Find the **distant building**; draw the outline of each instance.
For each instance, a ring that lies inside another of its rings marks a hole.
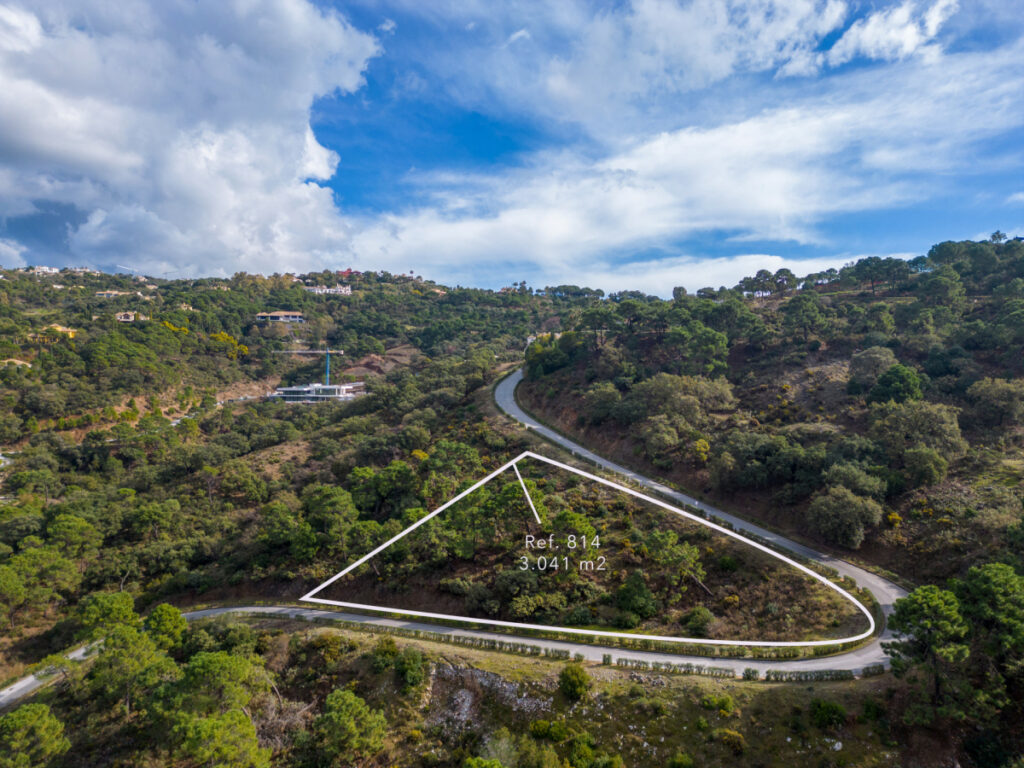
[[[116,298],[122,296],[132,295],[131,292],[114,290],[106,290],[104,291],[98,291],[94,294],[96,298]]]
[[[120,312],[115,315],[115,319],[119,322],[128,323],[139,321],[147,321],[149,318],[141,313],[134,311],[126,311],[124,312]]]
[[[58,334],[74,339],[80,331],[78,329],[67,327],[57,324],[52,324],[47,326],[43,329],[43,333],[50,335]]]
[[[348,401],[365,394],[365,382],[354,382],[346,384],[336,384],[326,385],[317,383],[301,386],[280,387],[268,396],[269,399],[293,403],[312,403],[334,401]]]
[[[350,267],[346,269],[341,271],[337,271],[336,273],[339,277],[346,278],[357,277],[363,274],[359,271],[352,270]]]
[[[42,275],[52,275],[57,274],[61,271],[59,268],[47,266],[33,266],[30,270],[31,274]]]
[[[86,267],[71,267],[67,269],[72,273],[81,274],[86,274],[97,275],[102,274],[97,270]]]
[[[79,333],[79,329],[70,328],[56,324],[52,324],[43,328],[41,332],[28,334],[27,338],[32,341],[49,344],[53,344],[65,339],[72,339]]]
[[[309,286],[305,287],[305,291],[318,295],[351,295],[352,291],[351,286],[338,284],[334,287],[320,286]]]
[[[256,320],[260,322],[302,323],[306,322],[302,312],[288,311],[275,311],[273,312],[265,312],[257,313]]]

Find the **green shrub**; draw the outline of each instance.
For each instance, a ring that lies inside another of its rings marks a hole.
[[[733,556],[725,555],[718,559],[717,564],[719,569],[725,572],[730,573],[737,571],[739,567],[739,563]]]
[[[707,695],[702,698],[701,704],[703,708],[710,710],[716,710],[726,715],[731,714],[735,710],[735,705],[731,696],[727,695],[715,696],[711,695]]]
[[[746,750],[746,746],[745,739],[741,733],[730,729],[718,728],[712,734],[712,739],[719,742],[729,749],[736,755],[742,755]]]
[[[383,637],[377,642],[372,652],[372,666],[374,671],[378,673],[383,672],[392,666],[399,652],[395,640],[391,637]]]
[[[548,720],[535,720],[530,723],[529,729],[532,736],[539,739],[548,738],[550,732],[551,724]]]
[[[870,391],[868,398],[868,402],[886,402],[891,400],[900,403],[910,400],[920,400],[922,396],[922,390],[921,379],[913,369],[899,364],[892,366],[882,374]]]
[[[566,622],[569,626],[589,624],[595,619],[590,609],[585,605],[578,605],[566,616]]]
[[[570,734],[568,727],[563,721],[554,721],[549,724],[548,738],[554,742],[561,742],[568,738]]]
[[[582,666],[577,663],[570,663],[563,668],[559,676],[559,685],[560,689],[566,697],[573,701],[577,701],[583,698],[591,684],[589,676]]]
[[[843,486],[836,485],[817,492],[807,510],[807,520],[813,532],[830,543],[853,549],[859,548],[864,538],[866,527],[877,526],[882,517],[882,507],[872,499],[859,496]]]
[[[619,590],[616,596],[617,605],[621,612],[635,614],[642,619],[652,618],[658,611],[658,605],[645,581],[642,571],[634,571],[626,580]]]
[[[846,711],[839,703],[821,699],[812,699],[810,706],[810,718],[813,725],[820,729],[824,730],[841,726],[846,722]]]
[[[878,722],[886,717],[887,711],[885,705],[873,698],[869,698],[864,701],[862,711],[862,720],[869,722]]]
[[[394,667],[398,678],[401,683],[403,692],[409,692],[420,684],[424,679],[426,665],[422,654],[417,648],[406,648],[394,659]]]
[[[695,768],[695,763],[692,757],[685,753],[677,752],[669,761],[668,768]]]
[[[615,615],[614,622],[616,627],[624,629],[631,629],[636,627],[640,624],[641,619],[637,614],[626,611],[620,611]]]
[[[713,613],[707,608],[703,606],[697,606],[687,613],[685,621],[688,632],[694,637],[705,637],[711,624],[714,619]]]
[[[930,485],[940,482],[945,476],[948,470],[948,462],[934,449],[924,446],[918,446],[907,450],[903,455],[905,471],[911,486],[915,487],[925,485]]]

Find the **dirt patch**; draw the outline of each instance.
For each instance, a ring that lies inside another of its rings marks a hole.
[[[219,402],[243,398],[258,398],[266,395],[280,385],[281,377],[276,375],[262,379],[236,382],[224,389],[217,391],[216,398]]]
[[[276,481],[282,478],[282,467],[288,464],[295,466],[300,466],[305,463],[311,454],[310,444],[305,441],[296,441],[270,447],[254,452],[244,457],[245,461],[271,479]]]
[[[342,370],[343,374],[359,377],[374,375],[383,375],[398,367],[410,365],[420,353],[418,349],[411,345],[406,344],[397,346],[387,351],[382,355],[370,354],[357,361],[351,366]]]

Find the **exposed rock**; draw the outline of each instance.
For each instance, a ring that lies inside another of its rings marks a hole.
[[[443,661],[435,665],[429,686],[427,725],[441,725],[447,732],[454,733],[473,728],[480,724],[482,707],[487,702],[512,711],[534,715],[550,708],[551,700],[531,696],[521,684],[509,681],[497,674],[469,667],[456,666]]]

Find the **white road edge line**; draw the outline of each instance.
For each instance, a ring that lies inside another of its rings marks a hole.
[[[300,601],[341,607],[483,625],[518,628],[591,636],[705,645],[752,647],[819,647],[841,645],[865,639],[875,632],[876,624],[870,610],[849,593],[819,573],[770,548],[729,529],[627,487],[530,451],[525,451],[510,462],[506,463],[441,506],[327,580],[302,597]],[[811,641],[766,641],[722,640],[636,634],[511,622],[369,605],[316,598],[316,594],[500,474],[512,466],[522,482],[516,464],[524,458],[532,458],[589,479],[655,505],[738,540],[790,565],[832,589],[859,609],[868,619],[870,629],[860,634],[840,639]]]

